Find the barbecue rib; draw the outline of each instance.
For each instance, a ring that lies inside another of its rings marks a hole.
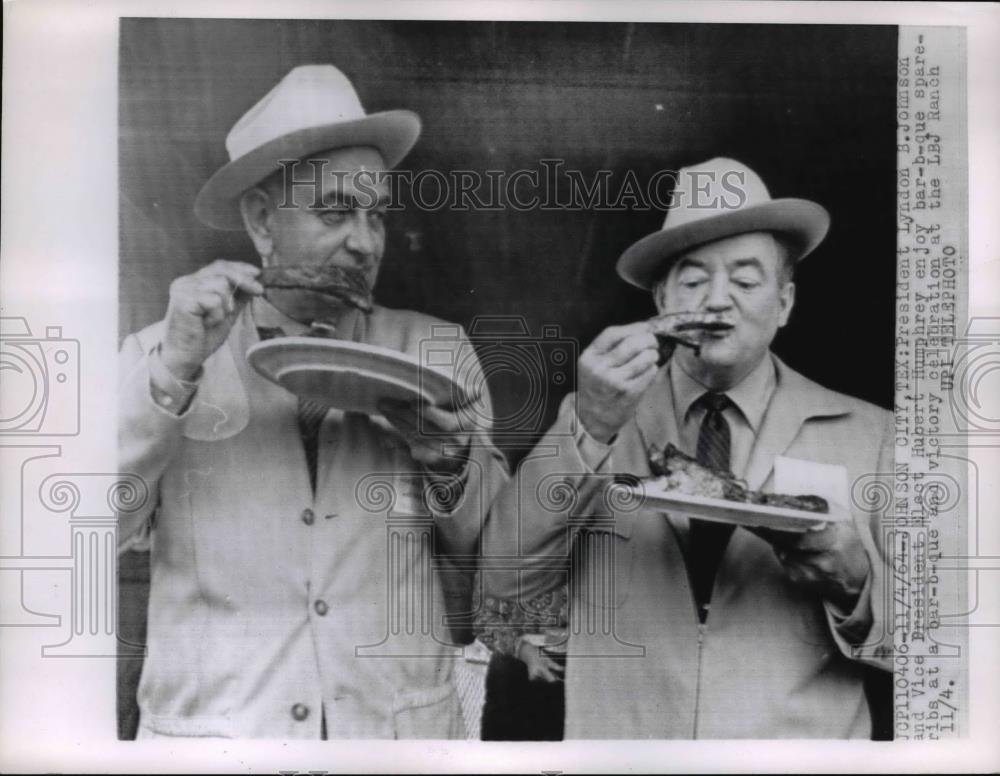
[[[292,265],[265,267],[261,272],[258,279],[266,289],[275,289],[286,290],[293,289],[310,291],[333,297],[368,313],[372,311],[372,293],[364,273],[358,269],[335,266]]]
[[[750,490],[746,484],[727,471],[717,470],[700,464],[693,458],[684,454],[672,444],[668,444],[663,452],[650,448],[649,463],[654,477],[665,478],[665,482],[657,481],[657,486],[661,484],[668,490],[690,495],[821,513],[829,513],[829,506],[826,500],[818,496],[808,495],[789,495],[766,493]]]
[[[693,349],[698,356],[702,336],[707,332],[732,328],[731,324],[719,313],[680,312],[664,314],[650,319],[649,323],[657,340],[659,353],[658,366],[662,366],[671,356],[676,346],[680,345]]]

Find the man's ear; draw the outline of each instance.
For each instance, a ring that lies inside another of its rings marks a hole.
[[[779,328],[785,326],[789,318],[794,305],[796,288],[794,282],[788,280],[779,292],[780,307],[780,311],[778,324]]]
[[[667,309],[667,300],[668,282],[673,271],[673,266],[669,266],[665,273],[661,271],[658,279],[653,284],[651,290],[653,300],[659,314],[663,314]]]
[[[269,194],[262,187],[253,187],[242,194],[239,203],[240,210],[245,230],[252,240],[259,255],[265,259],[273,253],[272,217],[274,206]]]

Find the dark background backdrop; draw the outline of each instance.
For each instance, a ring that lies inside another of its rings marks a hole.
[[[307,63],[334,63],[352,80],[368,112],[407,107],[422,116],[424,133],[403,166],[413,170],[537,169],[540,159],[557,158],[588,175],[609,168],[616,183],[631,169],[642,184],[658,169],[674,169],[720,155],[738,158],[759,172],[775,196],[802,196],[822,203],[833,215],[829,238],[799,267],[797,307],[774,348],[791,366],[829,387],[891,407],[893,395],[893,318],[895,287],[895,27],[549,22],[544,23],[123,19],[120,43],[120,335],[126,334],[163,317],[169,281],[218,257],[256,261],[248,237],[204,228],[191,212],[194,197],[205,180],[227,160],[223,142],[233,123],[292,67]],[[619,281],[613,267],[623,248],[662,225],[662,211],[422,211],[412,208],[390,216],[388,248],[376,294],[384,305],[417,309],[469,326],[477,315],[521,315],[532,335],[551,324],[584,347],[602,328],[653,314],[650,296]],[[144,556],[129,553],[122,562],[122,626],[140,640],[145,603]],[[515,415],[529,392],[523,374],[501,369],[490,379],[494,402],[502,416]],[[134,688],[139,661],[128,661],[121,673],[121,735],[135,729]],[[539,431],[551,419],[570,382],[544,385]],[[514,462],[532,440],[535,424],[507,452]]]

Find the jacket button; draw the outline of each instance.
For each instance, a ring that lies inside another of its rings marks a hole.
[[[301,517],[302,521],[307,525],[312,525],[315,520],[315,515],[312,509],[307,508],[302,511]]]
[[[316,613],[320,616],[325,616],[328,611],[328,606],[325,601],[321,600],[317,600],[314,604],[314,609]]]
[[[291,711],[292,717],[297,721],[303,721],[309,716],[309,707],[301,703],[297,703],[292,706]]]

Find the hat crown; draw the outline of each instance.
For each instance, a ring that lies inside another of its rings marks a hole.
[[[305,65],[294,68],[275,86],[240,118],[227,135],[225,145],[231,161],[235,160],[272,140],[294,132],[324,125],[361,119],[367,115],[353,86],[347,77],[335,65]]]
[[[733,159],[722,157],[717,157],[704,162],[680,169],[668,211],[662,229],[679,227],[705,219],[763,204],[772,201],[768,188],[758,174],[746,165]]]
[[[638,287],[648,289],[674,258],[700,245],[746,233],[757,232],[779,233],[786,237],[792,260],[799,261],[815,249],[825,237],[830,224],[830,215],[821,205],[805,199],[789,198],[773,199],[760,176],[745,164],[729,158],[718,157],[680,170],[668,211],[662,228],[631,245],[619,258],[616,269],[622,278]]]

